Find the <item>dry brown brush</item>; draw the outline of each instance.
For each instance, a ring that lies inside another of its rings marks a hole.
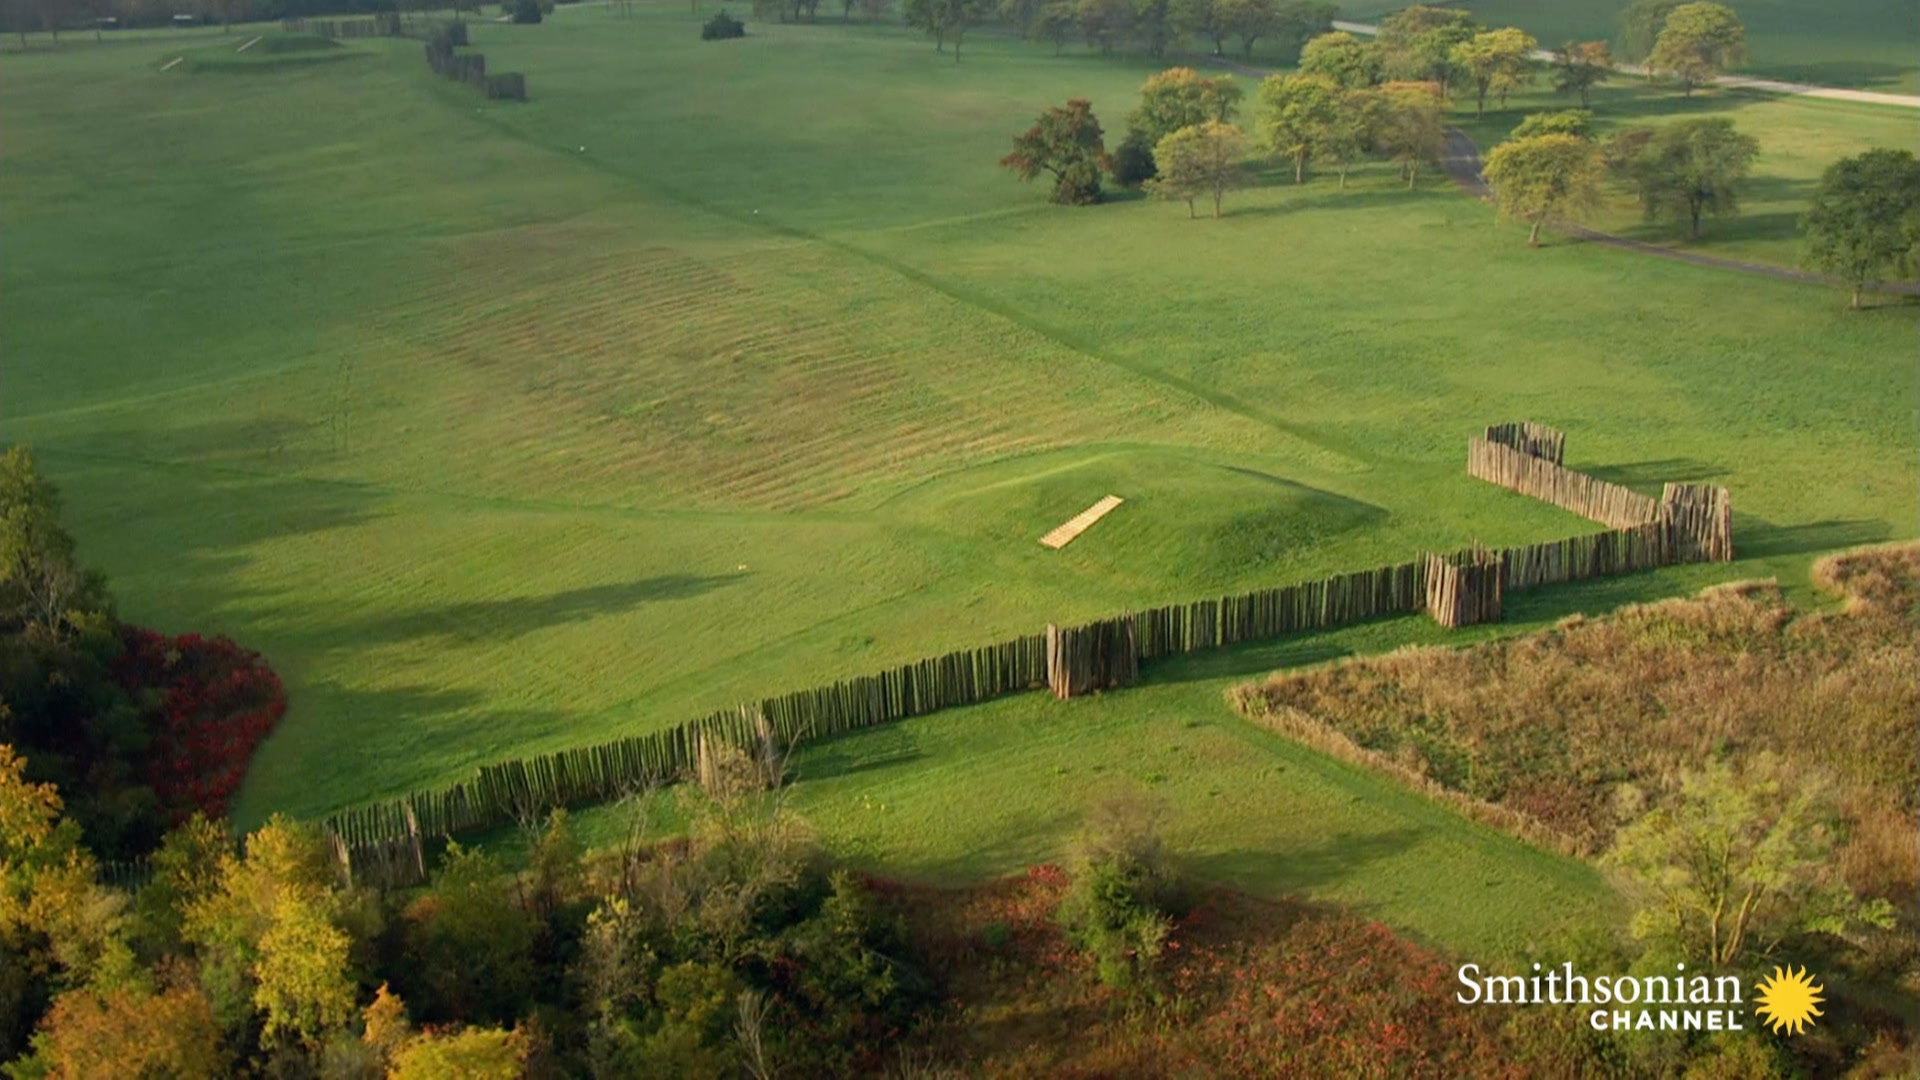
[[[1791,767],[1832,778],[1851,830],[1841,855],[1846,881],[1861,894],[1905,898],[1920,875],[1912,838],[1920,777],[1913,751],[1914,717],[1920,713],[1920,622],[1920,545],[1907,544],[1833,555],[1815,565],[1814,581],[1847,597],[1843,612],[1811,613],[1788,607],[1772,582],[1713,587],[1693,598],[1630,607],[1604,619],[1571,618],[1542,633],[1460,649],[1418,648],[1283,676],[1235,690],[1235,702],[1249,718],[1330,753],[1389,772],[1499,827],[1572,854],[1591,856],[1610,847],[1616,826],[1615,799],[1626,786],[1660,797],[1682,772],[1715,755],[1779,754]]]

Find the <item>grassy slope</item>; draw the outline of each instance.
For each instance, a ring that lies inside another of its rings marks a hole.
[[[1761,76],[1836,86],[1904,93],[1920,92],[1920,63],[1916,63],[1915,45],[1920,39],[1920,19],[1914,6],[1901,0],[1736,0],[1732,5],[1746,26],[1750,59],[1743,71]],[[1566,40],[1617,39],[1619,14],[1628,6],[1628,0],[1473,0],[1465,4],[1481,22],[1494,26],[1517,25],[1534,34],[1548,48]],[[1371,4],[1362,0],[1348,6],[1359,17],[1372,17],[1406,5]]]
[[[132,619],[227,632],[265,650],[292,686],[294,713],[265,747],[240,812],[311,811],[451,776],[478,761],[678,720],[698,709],[1101,611],[1395,560],[1422,546],[1562,536],[1581,524],[1463,477],[1460,442],[1487,419],[1528,415],[1571,430],[1574,462],[1638,484],[1712,477],[1734,488],[1747,563],[1723,572],[1801,576],[1808,552],[1913,532],[1910,320],[1896,312],[1849,318],[1827,294],[1574,247],[1527,253],[1479,207],[1438,186],[1409,195],[1368,171],[1346,192],[1274,185],[1235,196],[1228,222],[1188,222],[1180,209],[1135,201],[1084,212],[1051,207],[989,164],[1041,104],[1086,93],[1117,128],[1140,70],[983,38],[957,66],[893,31],[766,27],[743,42],[703,46],[673,7],[625,21],[610,8],[570,9],[542,27],[479,26],[491,68],[529,72],[536,101],[496,108],[427,75],[413,43],[356,45],[366,59],[247,75],[159,75],[167,51],[143,45],[8,58],[0,72],[8,160],[0,176],[0,281],[9,296],[5,437],[33,441],[67,491],[86,555],[109,569]],[[1063,555],[1030,539],[1111,489],[1133,501]]]

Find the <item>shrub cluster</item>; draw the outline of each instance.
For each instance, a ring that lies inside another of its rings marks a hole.
[[[187,634],[170,638],[149,629],[127,626],[120,631],[124,650],[113,666],[115,678],[128,690],[150,701],[152,740],[146,756],[146,777],[170,817],[178,823],[197,810],[214,819],[225,815],[229,799],[239,787],[254,749],[284,715],[287,700],[280,680],[258,653],[242,648],[227,638]]]
[[[1130,993],[1154,993],[1156,970],[1174,923],[1170,911],[1175,905],[1175,884],[1163,854],[1158,834],[1160,808],[1142,799],[1121,798],[1104,803],[1095,810],[1081,839],[1070,884],[1056,915],[1070,942],[1092,960],[1098,979],[1107,986]]]
[[[716,14],[701,27],[701,40],[721,40],[745,37],[744,23],[740,20],[730,17],[724,11]]]

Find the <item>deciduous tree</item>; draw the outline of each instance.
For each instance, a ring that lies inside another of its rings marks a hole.
[[[1014,170],[1024,182],[1044,173],[1054,177],[1053,201],[1074,206],[1096,203],[1101,199],[1100,174],[1107,164],[1101,129],[1087,99],[1073,99],[1063,107],[1055,106],[1042,113],[1033,127],[1014,139],[1014,149],[1000,161],[1001,166]]]
[[[408,912],[410,950],[417,979],[404,982],[409,998],[424,1018],[439,1016],[467,1022],[503,1023],[512,1020],[514,1006],[531,988],[534,976],[533,951],[535,928],[528,912],[501,886],[506,872],[492,856],[456,845],[451,846],[426,895]]]
[[[1532,55],[1538,44],[1532,36],[1513,27],[1476,33],[1472,38],[1454,46],[1451,53],[1452,64],[1472,82],[1476,92],[1476,115],[1484,115],[1484,103],[1490,91],[1496,93],[1503,108],[1508,94],[1514,88],[1533,79]]]
[[[175,988],[157,994],[136,988],[124,987],[103,991],[86,988],[70,991],[57,998],[34,1038],[30,1066],[37,1071],[17,1075],[43,1075],[49,1080],[147,1080],[161,1076],[173,1080],[213,1080],[230,1075],[219,1029],[204,997],[194,988]]]
[[[1567,134],[1585,138],[1590,137],[1591,114],[1583,110],[1565,110],[1553,112],[1528,114],[1513,130],[1510,137],[1517,139],[1546,134]]]
[[[1318,128],[1312,152],[1314,159],[1333,164],[1339,177],[1339,189],[1343,191],[1350,167],[1365,157],[1374,144],[1384,105],[1384,97],[1379,91],[1368,89],[1345,89],[1335,93],[1329,122]]]
[[[1168,45],[1178,37],[1178,30],[1174,20],[1173,0],[1133,0],[1131,23],[1133,38],[1145,54],[1158,60],[1164,54]]]
[[[1501,216],[1530,223],[1528,246],[1537,246],[1541,228],[1550,223],[1578,220],[1599,204],[1603,169],[1598,148],[1586,139],[1564,134],[1548,134],[1500,143],[1487,157],[1483,170]]]
[[[1226,16],[1226,4],[1221,0],[1178,0],[1173,11],[1174,24],[1179,33],[1208,42],[1212,56],[1224,56],[1224,43],[1230,32]]]
[[[328,849],[315,831],[278,816],[247,837],[245,855],[226,854],[221,857],[218,887],[186,906],[182,922],[182,936],[195,949],[201,982],[216,1017],[227,1030],[242,1030],[250,1025],[259,1007],[262,941],[284,917],[304,916],[307,908],[328,903],[334,879]],[[289,930],[280,943],[290,946],[297,935]],[[296,903],[283,909],[282,896],[292,897]]]
[[[1070,0],[1054,0],[1043,8],[1034,25],[1033,33],[1040,39],[1053,43],[1056,57],[1063,51],[1065,44],[1072,40],[1078,29],[1078,17],[1076,5]]]
[[[1671,76],[1681,83],[1684,95],[1688,97],[1696,86],[1709,82],[1718,74],[1743,61],[1745,57],[1744,30],[1733,10],[1720,4],[1700,0],[1675,7],[1668,15],[1647,62],[1650,69]]]
[[[1380,81],[1383,69],[1379,47],[1371,43],[1362,43],[1349,33],[1336,31],[1318,36],[1307,42],[1301,53],[1299,69],[1301,74],[1321,76],[1342,87],[1359,88],[1370,86]]]
[[[1259,89],[1259,131],[1267,149],[1277,156],[1286,157],[1295,164],[1296,183],[1304,183],[1307,164],[1323,138],[1323,130],[1333,123],[1340,87],[1330,79],[1316,75],[1275,75],[1263,80]]]
[[[39,474],[28,450],[18,444],[0,455],[0,633],[26,632],[50,640],[68,640],[82,627],[103,625],[110,613],[103,577],[79,565],[75,542],[59,520],[60,498],[54,485]]]
[[[262,1047],[294,1045],[317,1047],[324,1036],[343,1027],[354,1013],[354,984],[349,972],[351,937],[332,922],[324,893],[315,890],[287,889],[280,891],[272,907],[270,923],[259,939],[253,973],[256,983],[253,999],[263,1018],[260,1040]]]
[[[1392,79],[1439,82],[1448,93],[1458,73],[1451,57],[1454,47],[1472,38],[1481,28],[1465,10],[1414,5],[1383,19],[1377,41],[1382,50],[1386,74]]]
[[[1131,34],[1134,11],[1131,0],[1078,0],[1075,11],[1081,34],[1088,45],[1099,49],[1103,55],[1109,54]]]
[[[1669,14],[1679,5],[1680,0],[1635,0],[1621,13],[1621,51],[1624,58],[1633,63],[1644,63],[1652,53],[1656,42]]]
[[[1891,926],[1893,912],[1884,901],[1862,903],[1832,873],[1838,825],[1830,786],[1812,775],[1787,775],[1778,759],[1763,755],[1738,772],[1721,760],[1683,776],[1678,793],[1620,830],[1605,863],[1618,871],[1637,906],[1632,925],[1636,936],[1654,941],[1690,960],[1721,968],[1768,957],[1781,943],[1796,933],[1817,932],[1845,935],[1866,925]]]
[[[1684,217],[1689,223],[1689,237],[1699,239],[1703,214],[1732,215],[1738,212],[1738,193],[1758,152],[1758,140],[1735,130],[1731,120],[1723,118],[1694,118],[1656,128],[1637,153],[1626,161],[1622,171],[1635,187],[1648,220]]]
[[[1381,88],[1381,102],[1374,137],[1375,149],[1399,166],[1409,189],[1414,188],[1420,168],[1438,161],[1445,147],[1444,105],[1434,84],[1387,84]]]
[[[1244,56],[1251,56],[1254,45],[1260,39],[1277,31],[1281,24],[1280,3],[1276,0],[1219,0],[1219,15],[1227,32],[1238,39]]]
[[[1149,76],[1141,88],[1141,103],[1128,118],[1130,128],[1141,131],[1153,145],[1177,130],[1213,121],[1231,122],[1245,93],[1229,74],[1213,78],[1200,75],[1192,68],[1176,67]]]
[[[1858,309],[1865,286],[1890,277],[1912,278],[1920,264],[1920,163],[1911,151],[1882,148],[1843,159],[1828,167],[1800,225],[1808,237],[1806,263],[1811,267],[1841,278],[1851,286],[1850,307]]]
[[[1583,109],[1589,107],[1592,89],[1612,76],[1613,62],[1605,41],[1576,42],[1568,41],[1555,50],[1553,65],[1553,84],[1556,94],[1578,94]]]
[[[529,1048],[519,1033],[493,1028],[468,1028],[457,1032],[418,1035],[402,1046],[394,1056],[389,1080],[522,1080]]]
[[[985,16],[985,0],[903,0],[902,15],[907,25],[921,30],[936,41],[936,51],[943,51],[946,43],[951,42],[954,46],[954,58],[958,63],[965,32]]]
[[[1202,197],[1211,198],[1214,218],[1220,218],[1225,191],[1244,183],[1243,159],[1245,155],[1245,137],[1237,126],[1214,119],[1200,124],[1184,127],[1167,135],[1156,144],[1154,154],[1157,176],[1147,184],[1148,189],[1162,198],[1184,200],[1193,218],[1195,199]]]

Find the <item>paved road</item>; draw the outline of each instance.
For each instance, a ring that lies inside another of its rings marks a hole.
[[[1716,77],[1713,84],[1729,88],[1753,90],[1763,92],[1920,109],[1920,96],[1853,90],[1732,75]],[[1379,33],[1378,25],[1337,20],[1332,23],[1335,29],[1351,33],[1371,36]],[[1645,68],[1633,65],[1619,65],[1616,69],[1627,74],[1646,75]],[[1550,50],[1537,50],[1533,55],[1536,60],[1551,62],[1555,56]]]

